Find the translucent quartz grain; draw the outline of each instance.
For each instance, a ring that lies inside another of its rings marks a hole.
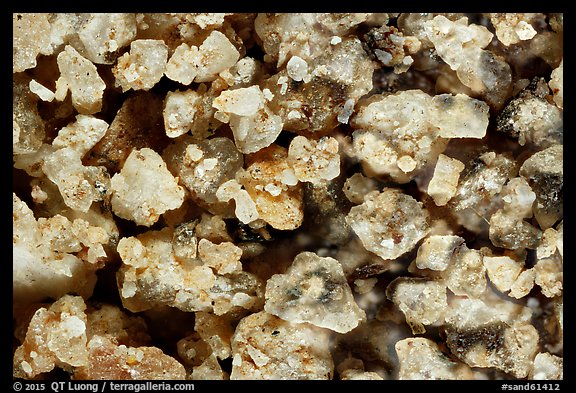
[[[322,51],[323,40],[319,40],[315,34],[311,34],[311,30],[317,16],[309,14],[287,14],[269,15],[262,13],[257,16],[254,24],[255,32],[262,41],[264,51],[270,58],[275,60],[279,66],[285,63],[288,59],[288,53],[298,56],[306,60],[316,55]],[[303,42],[299,42],[293,39],[302,34]],[[306,53],[307,46],[314,51],[309,54]]]
[[[164,126],[166,130],[166,134],[171,138],[175,138],[188,132],[194,127],[194,123],[197,117],[198,108],[203,97],[199,93],[193,90],[169,92],[166,96],[164,103],[163,118],[164,116]]]
[[[422,203],[396,189],[386,188],[381,192],[374,191],[368,194],[362,204],[352,207],[346,218],[347,222],[358,236],[367,250],[373,252],[384,259],[394,259],[411,250],[429,231],[428,212],[422,207]]]
[[[207,265],[215,269],[218,274],[226,274],[242,270],[242,265],[240,262],[240,258],[242,255],[242,250],[231,242],[224,242],[219,244],[215,244],[205,239],[200,239],[198,246],[198,254],[200,258]]]
[[[451,68],[457,72],[458,77],[462,83],[474,91],[482,94],[489,100],[492,105],[501,106],[511,84],[511,70],[509,65],[502,59],[494,55],[491,51],[483,49],[491,42],[493,35],[484,25],[469,24],[467,16],[453,22],[441,14],[424,23],[424,29],[427,37],[433,44],[437,53]]]
[[[216,357],[212,354],[205,359],[199,366],[193,368],[192,372],[190,376],[192,380],[229,380],[229,376],[228,373],[223,371],[221,366]]]
[[[396,343],[395,348],[400,364],[400,369],[398,378],[401,380],[444,380],[473,379],[471,369],[464,364],[450,359],[447,355],[441,352],[438,346],[435,342],[425,338],[415,337],[417,338],[407,338]]]
[[[537,259],[540,259],[548,257],[553,256],[557,250],[562,257],[563,253],[563,224],[562,222],[558,225],[558,229],[550,228],[546,229],[543,233],[540,244],[536,250],[536,255]]]
[[[439,94],[432,97],[431,123],[439,128],[438,135],[443,138],[472,138],[481,139],[486,135],[489,119],[489,106],[483,101],[472,98],[464,94]]]
[[[84,159],[85,164],[103,166],[107,168],[111,176],[119,172],[130,154],[136,149],[149,148],[156,150],[162,149],[167,143],[166,133],[162,126],[162,97],[152,92],[137,92],[129,95],[122,103],[120,108],[116,113],[107,131],[100,141],[89,151]]]
[[[135,237],[120,238],[117,249],[123,263],[118,273],[118,283],[119,291],[124,307],[133,312],[148,310],[161,306],[171,306],[187,312],[196,311],[208,311],[220,315],[240,309],[256,310],[262,307],[264,295],[262,280],[250,273],[243,271],[235,271],[225,275],[216,274],[210,266],[178,262],[172,250],[172,230],[166,227],[160,231],[148,231]]]
[[[490,20],[495,29],[496,36],[500,42],[507,46],[517,43],[524,40],[528,40],[534,37],[537,33],[531,23],[537,24],[539,17],[543,18],[544,14],[526,13],[492,13],[490,16]]]
[[[53,92],[44,86],[33,79],[29,82],[29,87],[30,91],[37,95],[41,100],[45,101],[50,102],[54,100],[55,96],[54,92]]]
[[[537,330],[530,322],[531,311],[526,307],[502,300],[494,300],[489,303],[472,299],[459,299],[453,301],[446,315],[446,323],[447,345],[453,355],[472,367],[494,367],[510,374],[517,378],[525,378],[531,370],[533,359],[537,352],[539,335]]]
[[[136,37],[137,31],[136,18],[134,14],[126,13],[109,13],[103,14],[95,13],[89,15],[88,19],[82,26],[77,35],[83,44],[86,58],[97,64],[113,64],[119,51],[130,43]]]
[[[41,54],[46,55],[52,53],[53,49],[51,45],[50,36],[51,27],[48,18],[48,14],[38,13],[24,13],[18,14],[14,13],[13,18],[13,73],[21,72],[36,66],[37,62],[37,57]]]
[[[194,368],[199,366],[210,357],[214,356],[212,349],[209,345],[197,332],[194,332],[180,339],[176,344],[176,348],[179,356],[185,366]]]
[[[482,254],[477,250],[468,248],[465,244],[461,244],[455,251],[452,257],[450,264],[442,274],[445,278],[447,287],[456,295],[463,296],[467,296],[471,298],[479,298],[484,294],[487,286],[486,271],[483,262]]]
[[[191,46],[186,43],[181,43],[174,51],[167,63],[165,74],[169,79],[182,83],[184,85],[190,85],[198,73],[199,49],[193,45]]]
[[[502,188],[507,181],[515,175],[517,169],[514,160],[507,155],[493,152],[486,152],[470,161],[461,175],[457,188],[456,193],[450,203],[456,211],[468,208],[474,208],[491,199],[496,195],[501,192]]]
[[[285,321],[273,315],[262,311],[250,315],[242,319],[236,328],[231,344],[233,357],[231,379],[245,380],[246,379],[259,380],[263,379],[284,380],[332,379],[334,367],[333,361],[327,345],[328,336],[325,330],[306,324],[297,324]]]
[[[230,322],[226,317],[221,316],[217,316],[211,313],[205,312],[196,312],[195,317],[195,329],[203,340],[212,348],[212,353],[219,359],[228,359],[231,355],[231,338],[234,332]]]
[[[266,287],[266,301],[264,309],[269,313],[291,322],[296,323],[307,322],[314,325],[330,329],[340,333],[345,333],[355,328],[359,322],[365,319],[365,313],[356,304],[339,262],[329,257],[324,258],[310,252],[304,252],[297,255],[292,264],[284,274],[273,275],[268,281]]]
[[[550,144],[550,140],[559,139],[558,133],[562,125],[562,117],[560,109],[556,106],[542,99],[536,98],[528,98],[524,99],[519,99],[511,103],[512,107],[509,109],[511,117],[509,121],[512,125],[512,134],[518,136],[520,145],[523,145],[529,142],[546,147]]]
[[[542,352],[537,354],[534,360],[534,367],[530,373],[529,378],[533,380],[563,380],[563,360],[562,358],[546,352]]]
[[[563,213],[563,145],[553,145],[530,156],[522,165],[520,169],[520,175],[527,180],[530,186],[536,195],[536,203],[532,210],[539,225],[542,229],[546,229],[553,225],[562,217]]]
[[[340,157],[338,153],[339,146],[337,140],[331,137],[324,137],[317,141],[308,139],[302,136],[296,136],[290,144],[288,152],[288,160],[293,169],[295,174],[299,181],[308,181],[313,183],[317,183],[323,180],[330,180],[336,177],[340,174]]]
[[[104,182],[108,183],[108,176],[103,167],[87,166],[83,165],[80,154],[72,148],[67,147],[55,151],[43,159],[42,170],[51,181],[57,185],[65,204],[70,208],[86,213],[89,209],[94,201],[98,201],[102,199],[102,194],[97,190],[96,183],[99,176]]]
[[[559,108],[563,110],[563,60],[558,67],[552,71],[550,80],[549,85],[554,95],[554,101]]]
[[[288,74],[293,80],[297,81],[301,81],[305,78],[308,73],[308,65],[306,61],[301,58],[297,56],[292,56],[287,63],[286,67]]]
[[[166,147],[163,153],[169,169],[190,192],[193,200],[198,203],[212,205],[220,201],[216,194],[220,186],[229,180],[234,179],[236,174],[242,167],[244,163],[244,158],[230,139],[225,137],[218,137],[205,140],[195,144],[193,139],[187,136]]]
[[[356,173],[344,181],[343,191],[347,199],[351,202],[357,204],[361,204],[364,200],[364,196],[368,194],[376,189],[376,181],[373,179],[365,176],[361,173]]]
[[[15,351],[13,360],[14,364],[14,376],[22,378],[32,378],[39,374],[49,372],[57,366],[79,367],[87,364],[88,358],[86,328],[86,317],[85,312],[86,306],[81,296],[64,295],[57,301],[47,308],[42,307],[37,310],[32,317],[23,343]]]
[[[47,223],[45,218],[42,226],[37,222],[31,209],[14,194],[13,199],[13,288],[14,304],[26,304],[39,301],[47,296],[58,298],[69,292],[73,292],[89,297],[92,293],[96,280],[95,267],[90,263],[86,263],[72,253],[78,248],[69,248],[67,253],[63,248],[55,249],[50,239],[56,239],[62,244],[71,243],[81,248],[79,240],[71,233],[61,232],[59,225],[49,226],[59,218],[51,218]],[[102,238],[103,243],[108,241]]]
[[[509,295],[510,296],[518,299],[528,295],[534,286],[535,282],[536,273],[534,268],[524,270],[520,273],[515,281],[512,285],[510,290]]]
[[[483,262],[490,280],[500,292],[506,292],[512,288],[522,270],[524,263],[519,263],[511,258],[506,256],[496,257],[491,257],[485,256]]]
[[[388,299],[392,301],[405,315],[406,321],[411,328],[414,334],[418,334],[425,333],[424,325],[430,325],[442,318],[447,308],[447,301],[446,286],[440,282],[426,280],[419,278],[414,278],[400,277],[393,280],[388,286],[386,292]]]
[[[213,106],[220,111],[241,116],[250,116],[256,114],[257,111],[263,107],[264,103],[264,96],[258,85],[246,88],[241,88],[233,90],[226,90],[222,92],[220,96],[213,101]]]
[[[525,179],[521,177],[517,177],[510,180],[503,188],[501,194],[503,201],[503,207],[494,213],[490,219],[489,238],[495,246],[514,250],[524,248],[535,249],[539,243],[542,233],[540,229],[527,222],[533,215],[532,207],[536,198],[536,194],[534,193]]]
[[[130,315],[117,306],[108,304],[102,304],[95,307],[90,307],[86,310],[87,318],[87,336],[89,339],[97,335],[102,337],[106,337],[114,342],[128,346],[140,346],[149,344],[151,338],[148,332],[148,327],[143,317],[135,315]]]
[[[543,295],[550,298],[561,295],[563,290],[563,262],[558,258],[546,258],[539,260],[534,268],[535,274],[535,283],[540,286]]]
[[[426,238],[422,243],[418,249],[415,261],[418,268],[421,269],[429,269],[439,271],[445,270],[449,265],[454,252],[460,245],[464,243],[464,238],[452,235],[433,235]]]
[[[235,65],[238,60],[240,55],[236,48],[222,32],[214,29],[208,36],[199,47],[198,73],[195,78],[195,82],[205,82],[215,80],[217,74]]]
[[[432,160],[446,148],[447,140],[438,136],[436,127],[429,124],[430,114],[430,96],[419,90],[408,90],[389,95],[375,95],[369,98],[365,103],[361,101],[357,112],[350,120],[351,126],[356,130],[353,134],[353,145],[355,154],[361,162],[365,174],[369,176],[388,175],[395,181],[403,183],[407,182],[422,168],[425,161]],[[397,164],[398,159],[404,156],[412,157],[416,164],[413,168],[405,168],[409,172],[405,172]]]
[[[465,167],[463,163],[456,159],[440,154],[434,170],[434,174],[429,183],[427,193],[433,198],[436,205],[439,206],[445,206],[451,198],[455,195],[460,175],[464,168]]]
[[[249,87],[223,91],[219,96],[214,99],[212,106],[218,110],[217,114],[225,114],[220,119],[225,122],[230,124],[238,150],[244,153],[254,153],[274,142],[282,130],[283,123],[282,119],[271,111],[266,103],[264,95],[261,89],[257,86]]]
[[[75,151],[82,157],[98,142],[102,139],[108,129],[108,125],[105,121],[90,115],[82,115],[80,114],[76,116],[76,121],[67,125],[58,131],[58,134],[51,144],[56,148],[69,148]]]
[[[361,161],[365,174],[372,176],[387,175],[397,182],[405,183],[420,173],[429,161],[433,161],[446,149],[448,138],[482,138],[486,133],[488,122],[488,105],[482,101],[460,94],[443,94],[432,97],[422,91],[413,89],[390,94],[375,95],[359,102],[357,113],[352,117],[350,123],[354,129],[353,138],[353,145],[356,157]]]
[[[219,75],[230,87],[248,87],[254,84],[258,78],[262,75],[262,63],[254,58],[249,56],[247,56],[242,58],[233,66],[226,70],[222,71]]]
[[[83,114],[93,114],[102,110],[102,100],[106,84],[100,76],[96,67],[92,62],[80,55],[72,46],[67,45],[63,51],[57,56],[58,65],[61,75],[56,84],[55,98],[62,102],[66,97],[67,91],[70,90],[71,94],[72,104],[77,111]]]
[[[148,90],[158,83],[164,74],[166,68],[168,52],[168,48],[163,40],[139,39],[131,42],[130,47],[130,51],[121,56],[114,67],[113,72],[116,79],[115,83],[117,87],[121,87],[123,92],[130,89],[137,90]]]
[[[234,200],[235,206],[234,212],[239,221],[244,224],[248,224],[260,218],[260,215],[256,205],[249,193],[234,179],[232,179],[222,184],[217,191],[216,196],[220,202],[229,202],[230,200]]]
[[[22,76],[14,76],[13,81],[13,143],[12,143],[14,155],[36,152],[42,145],[43,140],[45,136],[45,125],[38,111],[38,97],[30,91],[28,79]]]

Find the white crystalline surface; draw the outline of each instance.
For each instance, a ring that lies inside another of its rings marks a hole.
[[[47,296],[57,298],[65,294],[69,291],[87,295],[91,294],[96,281],[95,268],[92,264],[83,261],[76,255],[82,248],[82,243],[93,246],[88,239],[81,240],[75,233],[69,222],[65,217],[57,216],[42,222],[37,221],[29,207],[14,194],[13,201],[13,293],[15,303],[38,301]],[[95,247],[108,241],[105,234],[99,242],[93,242]],[[85,224],[79,220],[76,225]],[[62,228],[68,229],[63,233]]]
[[[231,379],[264,379],[281,380],[331,379],[334,366],[332,358],[326,346],[328,337],[325,331],[316,329],[312,326],[305,324],[297,324],[286,321],[263,311],[246,317],[240,321],[232,338],[231,344],[233,357]]]
[[[190,47],[187,43],[183,43],[177,47],[168,61],[166,67],[165,74],[168,78],[186,85],[191,84],[198,72],[198,54],[199,56],[198,48],[195,46]]]
[[[340,157],[338,153],[339,146],[336,139],[329,137],[320,139],[318,142],[309,140],[301,136],[297,136],[291,142],[288,153],[288,158],[298,180],[305,182],[306,181],[315,183],[323,180],[330,180],[338,176],[340,172]]]
[[[195,79],[198,82],[204,82],[214,80],[217,74],[235,65],[239,58],[239,54],[237,50],[227,37],[221,31],[213,30],[199,47],[198,73]]]
[[[406,90],[394,94],[384,95],[376,95],[365,101],[361,101],[356,115],[351,118],[351,125],[356,130],[353,134],[353,144],[356,155],[361,162],[366,173],[371,176],[387,175],[397,182],[403,183],[407,182],[422,170],[427,162],[435,160],[445,149],[449,138],[481,138],[485,135],[488,124],[488,107],[486,103],[461,94],[443,94],[432,97],[420,90]]]
[[[57,365],[63,364],[69,367],[83,366],[88,360],[86,325],[85,305],[82,297],[77,297],[65,295],[48,308],[39,308],[32,317],[23,345],[17,348],[14,357],[15,374],[21,377],[31,378],[39,374],[51,371]]]
[[[210,311],[221,316],[235,308],[256,309],[262,304],[263,290],[260,279],[250,273],[239,270],[220,275],[215,266],[211,268],[212,260],[204,256],[207,262],[200,264],[182,264],[175,257],[172,246],[172,234],[168,227],[160,231],[149,231],[137,237],[122,238],[118,245],[118,252],[124,263],[119,273],[119,289],[124,306],[131,311],[136,312],[150,309],[154,307],[166,305],[186,311]]]
[[[542,14],[528,13],[492,13],[490,16],[490,21],[495,27],[497,37],[504,45],[509,46],[518,42],[532,39],[537,33],[531,23],[536,22],[539,16],[543,16]]]
[[[222,120],[230,124],[238,150],[244,153],[253,153],[268,146],[275,141],[282,129],[283,123],[281,118],[273,113],[266,104],[264,95],[258,86],[223,91],[213,102],[213,107],[226,116]]]
[[[454,96],[446,94],[441,94],[432,97],[432,104],[434,109],[431,113],[431,123],[439,128],[438,136],[445,138],[484,138],[488,125],[488,113],[489,107],[485,102],[475,99],[463,94],[457,94]]]
[[[415,259],[417,267],[421,269],[428,269],[442,271],[446,269],[449,265],[453,254],[456,248],[465,242],[462,237],[451,235],[434,235],[426,238],[418,249],[416,260]]]
[[[34,80],[31,80],[29,85],[30,91],[37,95],[39,97],[44,101],[46,101],[51,102],[55,97],[55,93],[50,90],[44,86]]]
[[[89,19],[82,27],[78,35],[84,47],[87,58],[97,64],[112,64],[114,59],[114,54],[130,43],[136,36],[137,32],[136,19],[134,14],[124,13],[96,13],[90,15]]]
[[[373,252],[384,259],[393,259],[411,250],[429,231],[428,214],[419,202],[398,190],[389,188],[380,193],[375,191],[366,196],[364,203],[352,208],[346,217],[346,221],[352,228],[368,251]]]
[[[399,379],[404,380],[449,380],[472,379],[472,370],[463,363],[453,361],[449,357],[442,353],[435,342],[425,338],[417,338],[409,338],[399,341],[395,345],[395,349],[400,361],[400,368]]]
[[[53,49],[51,45],[50,36],[50,31],[51,27],[46,14],[36,14],[25,13],[21,14],[13,14],[13,72],[21,72],[36,66],[37,62],[37,57],[41,54],[51,54]]]
[[[551,75],[551,79],[549,85],[552,90],[554,94],[554,101],[561,110],[563,107],[563,60],[558,67],[552,71]]]
[[[534,368],[530,374],[531,379],[538,380],[563,380],[563,360],[559,357],[545,352],[543,353],[538,353],[534,360]]]
[[[455,195],[459,179],[460,174],[465,167],[463,163],[456,159],[453,159],[442,154],[440,154],[435,168],[433,177],[429,183],[427,192],[433,199],[437,206],[444,206]]]
[[[112,207],[115,213],[120,217],[131,220],[140,225],[150,226],[158,220],[159,216],[168,210],[176,209],[181,205],[184,199],[184,192],[183,187],[178,185],[177,181],[168,170],[160,155],[152,150],[146,148],[139,150],[134,150],[127,159],[120,173],[116,174],[111,180],[112,193]]]
[[[191,130],[194,126],[194,122],[198,112],[197,108],[202,100],[202,96],[197,92],[193,90],[183,92],[177,91],[168,93],[165,100],[163,113],[164,117],[164,122],[166,133],[169,137],[174,138],[184,134]]]
[[[82,157],[103,137],[108,128],[108,124],[103,120],[87,115],[77,115],[76,122],[70,124],[59,131],[57,137],[53,140],[52,145],[57,148],[69,148],[74,150]]]
[[[521,264],[508,257],[484,257],[484,264],[486,268],[488,276],[498,290],[505,292],[512,288],[522,270],[523,264]]]
[[[432,19],[425,22],[423,27],[426,37],[433,45],[438,55],[455,71],[461,83],[475,92],[481,94],[493,104],[499,106],[504,103],[502,91],[506,91],[509,87],[511,80],[511,70],[509,65],[491,51],[485,49],[491,42],[494,34],[484,26],[471,23],[469,24],[467,16],[453,21],[443,15],[437,15]]]
[[[102,101],[103,95],[106,85],[100,76],[95,65],[89,60],[80,55],[72,46],[66,46],[66,49],[58,55],[57,60],[61,75],[56,84],[56,91],[55,95],[57,100],[62,101],[65,99],[67,91],[70,90],[73,104],[76,109],[81,113],[86,114],[92,114],[100,111],[102,107]]]
[[[168,52],[168,48],[162,40],[134,40],[130,45],[130,52],[125,54],[119,58],[117,63],[113,70],[116,80],[116,85],[122,88],[122,92],[130,89],[139,90],[150,90],[162,77],[166,68]]]
[[[396,279],[390,283],[387,289],[387,297],[404,313],[407,322],[410,326],[414,334],[425,333],[424,325],[431,325],[442,317],[447,308],[447,302],[446,287],[442,283],[420,279],[413,279],[401,277]]]

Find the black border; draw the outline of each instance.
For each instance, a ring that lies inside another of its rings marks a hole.
[[[382,1],[334,1],[327,3],[310,1],[302,3],[296,1],[274,2],[253,2],[235,1],[231,2],[165,1],[154,3],[148,1],[136,3],[132,2],[90,2],[82,0],[76,3],[26,1],[8,4],[10,12],[3,13],[5,24],[11,24],[11,13],[17,12],[189,12],[191,8],[203,12],[361,12],[367,11],[398,12],[530,12],[563,12],[566,20],[564,24],[564,44],[568,49],[565,53],[565,86],[573,87],[573,74],[569,71],[574,70],[573,50],[574,46],[574,12],[569,12],[570,2],[550,1],[544,3],[491,1],[456,3],[407,2],[389,3]],[[528,380],[506,381],[487,380],[483,381],[311,381],[189,381],[195,385],[195,392],[210,389],[229,389],[267,391],[280,385],[289,389],[387,389],[391,388],[414,389],[437,389],[459,391],[468,388],[478,388],[487,391],[502,391],[502,384],[515,385],[558,383],[561,391],[576,386],[574,372],[576,365],[573,358],[574,350],[574,341],[571,332],[574,327],[572,318],[576,293],[572,282],[564,286],[564,368],[565,372],[563,381],[532,381]],[[566,264],[564,268],[568,278],[573,277],[574,265],[569,242],[566,242],[565,255]],[[2,366],[2,372],[7,372],[4,381],[14,382],[12,375],[12,354],[1,357],[6,364]],[[571,177],[567,176],[568,181],[565,190],[565,201],[576,200]],[[563,103],[571,116],[575,107],[574,96],[566,93]],[[565,238],[572,240],[573,219],[568,219],[568,225],[564,225]],[[573,117],[568,115],[564,120],[569,133],[575,132]],[[565,169],[573,171],[575,167],[570,152],[564,161]],[[6,298],[12,299],[11,283],[1,286],[6,292]],[[10,126],[8,122],[9,114],[6,114],[4,136],[8,137]],[[6,36],[6,54],[11,44],[11,39]],[[45,384],[45,391],[51,391],[49,387],[51,381],[39,382]],[[10,79],[5,85],[7,95],[12,84]],[[565,208],[565,216],[571,217],[572,209]],[[11,77],[11,69],[5,67],[7,78]],[[12,144],[8,141],[1,146],[8,148]],[[12,348],[12,339],[4,347]],[[6,192],[6,203],[1,206],[10,206]],[[7,211],[3,216],[6,222],[9,216]],[[2,159],[8,160],[9,154],[2,155]],[[564,146],[569,147],[573,145],[568,141]],[[180,382],[163,381],[169,384]],[[25,384],[33,383],[29,381],[21,381]],[[7,96],[5,102],[12,102]],[[10,265],[5,260],[5,266]]]

